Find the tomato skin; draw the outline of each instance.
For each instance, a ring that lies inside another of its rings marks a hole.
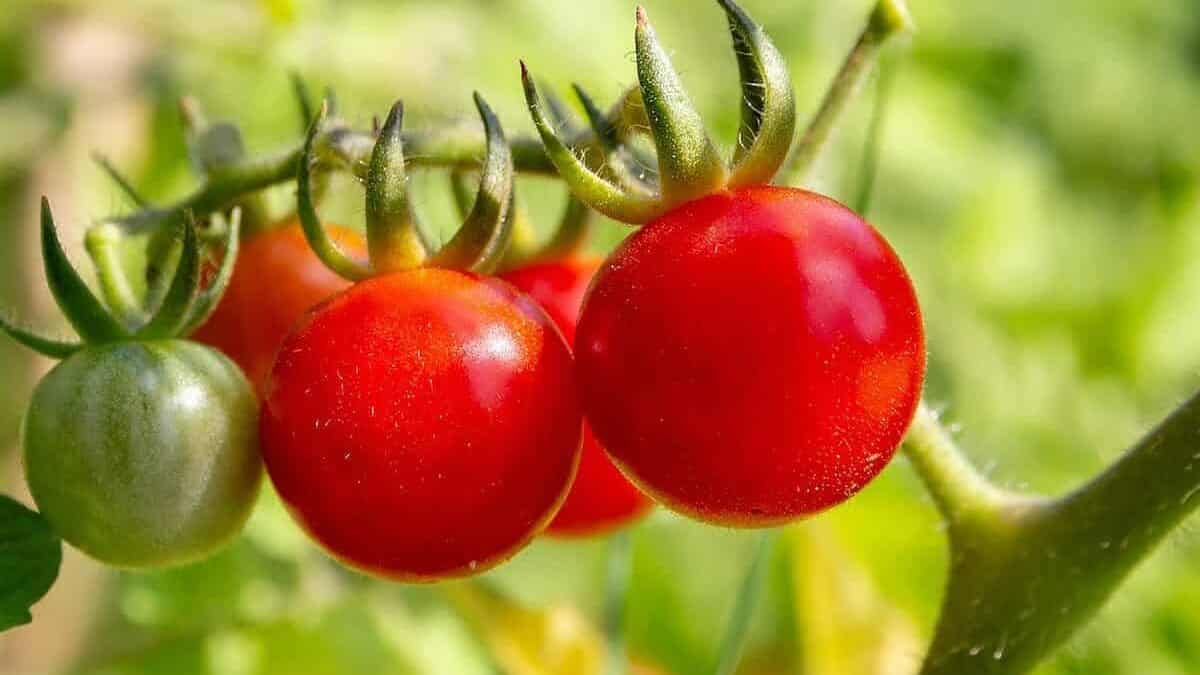
[[[481,572],[511,557],[543,529],[564,500],[578,464],[582,422],[575,391],[572,356],[560,333],[537,304],[502,281],[444,269],[420,269],[367,279],[312,310],[284,342],[268,380],[260,428],[266,466],[278,492],[299,523],[337,559],[369,573],[401,581],[426,581]]]
[[[589,536],[603,534],[628,524],[646,515],[654,503],[624,477],[608,457],[585,421],[582,456],[578,474],[564,505],[545,531],[549,535],[563,537]],[[531,265],[507,272],[501,277],[539,303],[558,326],[568,341],[574,343],[577,317],[589,284],[601,264],[599,260],[575,258]]]
[[[191,338],[218,349],[239,364],[260,395],[277,349],[290,329],[308,309],[348,287],[350,283],[327,268],[309,248],[300,225],[293,223],[253,235],[242,243],[229,285],[215,311]],[[348,254],[366,258],[366,245],[361,233],[333,224],[326,229]]]
[[[837,202],[799,189],[756,187],[712,195],[682,206],[642,228],[619,247],[600,270],[586,300],[577,331],[577,360],[584,411],[602,444],[639,486],[676,511],[716,524],[746,527],[770,526],[829,508],[849,498],[879,473],[894,454],[916,410],[924,376],[925,360],[923,327],[914,288],[898,257],[871,226]]]
[[[215,350],[182,339],[145,342],[126,342],[89,347],[58,364],[36,387],[22,429],[26,478],[36,504],[62,538],[95,559],[118,567],[137,568],[183,564],[205,556],[235,537],[248,517],[260,490],[262,467],[257,441],[257,401],[248,382],[234,363]]]

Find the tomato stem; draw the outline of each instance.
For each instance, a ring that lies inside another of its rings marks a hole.
[[[300,159],[304,153],[303,143],[295,147],[270,155],[246,158],[211,171],[203,177],[203,183],[189,195],[167,205],[144,208],[127,215],[106,218],[104,222],[113,223],[129,234],[150,233],[179,224],[189,210],[199,218],[231,206],[243,196],[295,180]],[[484,137],[478,131],[455,127],[402,134],[409,165],[477,170],[485,149]],[[374,134],[350,129],[340,122],[323,129],[314,142],[314,152],[326,167],[346,170],[363,180],[375,140]],[[553,177],[557,171],[542,149],[541,142],[534,138],[516,138],[511,143],[515,171]]]
[[[858,183],[853,205],[854,210],[861,215],[866,215],[870,208],[877,176],[885,118],[892,91],[893,70],[885,65],[881,67],[876,86],[875,100],[864,146]]]
[[[85,236],[85,247],[93,263],[104,301],[117,320],[132,330],[145,321],[146,315],[131,285],[119,253],[119,243],[122,237],[119,229],[110,224],[101,224],[88,229]]]
[[[904,446],[950,524],[951,569],[940,618],[921,675],[947,675],[969,672],[1002,675],[1024,673],[1066,640],[1097,611],[1126,576],[1180,521],[1200,504],[1200,449],[1195,432],[1200,426],[1200,396],[1194,395],[1097,477],[1059,499],[1010,494],[988,485],[961,457],[929,409],[922,407]]]
[[[911,32],[914,27],[902,0],[879,0],[868,19],[862,33],[841,67],[818,109],[794,150],[778,182],[789,185],[804,184],[821,152],[826,147],[849,104],[853,100],[878,59],[882,46],[894,36]]]
[[[933,498],[935,503],[952,528],[977,514],[990,511],[1007,499],[1009,495],[993,485],[975,469],[963,455],[948,432],[941,424],[936,413],[921,402],[902,446],[910,462]]]

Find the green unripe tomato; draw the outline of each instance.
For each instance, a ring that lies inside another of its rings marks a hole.
[[[158,567],[189,562],[212,552],[239,532],[251,510],[260,487],[262,471],[257,441],[257,401],[245,377],[231,361],[213,349],[181,339],[143,342],[124,342],[88,347],[61,362],[37,385],[22,428],[26,478],[37,506],[63,539],[97,560],[124,568]]]

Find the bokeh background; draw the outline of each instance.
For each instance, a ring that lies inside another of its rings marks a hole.
[[[1096,471],[1200,383],[1200,13],[1194,0],[910,0],[920,30],[906,50],[890,50],[894,78],[871,217],[907,261],[925,306],[930,352],[929,400],[944,409],[972,458],[1001,484],[1032,491],[1061,491]],[[515,61],[523,57],[553,87],[580,81],[605,102],[635,81],[632,53],[633,0],[5,0],[0,20],[0,300],[37,325],[63,328],[46,295],[36,252],[35,206],[48,193],[83,265],[79,236],[86,225],[131,206],[88,158],[92,150],[108,154],[154,200],[176,197],[194,185],[175,105],[180,94],[193,94],[214,117],[238,121],[255,152],[292,144],[300,132],[286,74],[296,69],[316,88],[335,87],[345,116],[363,125],[401,96],[412,128],[471,118],[470,91],[483,91],[513,135],[533,131],[523,108]],[[34,610],[35,623],[0,636],[0,673],[293,675],[376,674],[599,673],[607,542],[540,542],[478,584],[401,588],[339,569],[307,542],[268,493],[240,541],[207,563],[158,574],[119,574],[69,551],[59,584]],[[936,616],[946,564],[943,534],[932,506],[902,457],[858,498],[816,519],[787,528],[776,552],[742,670],[745,674],[896,675],[914,672]],[[628,610],[629,648],[645,673],[710,673],[717,643],[756,538],[658,513],[633,530],[634,570]],[[1200,543],[1190,526],[1175,536],[1141,567],[1094,623],[1044,665],[1038,674],[1182,674],[1200,671]],[[738,119],[736,72],[721,11],[704,0],[646,0],[647,9],[714,132],[729,145]],[[789,58],[804,116],[809,114],[861,26],[869,0],[743,0]],[[49,364],[0,339],[0,490],[24,498],[16,443],[21,412],[33,383]],[[874,89],[870,86],[813,176],[812,185],[843,199],[854,195]],[[429,171],[414,178],[422,212],[447,228],[453,221],[444,175]],[[563,198],[558,185],[532,178],[520,185],[537,221],[549,226]],[[358,223],[360,195],[347,183],[339,217]],[[609,223],[592,244],[601,253],[628,230]]]

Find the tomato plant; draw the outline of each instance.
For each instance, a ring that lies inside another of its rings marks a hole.
[[[627,480],[610,460],[585,421],[583,446],[578,474],[564,505],[546,530],[551,535],[575,536],[601,533],[626,524],[643,515],[651,508],[652,502]],[[561,330],[569,343],[575,344],[576,322],[585,292],[599,265],[599,260],[575,256],[567,259],[529,264],[504,273],[503,277],[542,306]]]
[[[260,482],[259,444],[272,480],[294,520],[337,560],[376,576],[409,582],[475,575],[512,556],[540,534],[608,535],[650,510],[652,496],[679,513],[716,525],[769,527],[808,517],[854,496],[889,463],[900,445],[944,521],[950,563],[941,612],[920,668],[922,675],[1025,673],[1093,616],[1128,573],[1196,506],[1200,395],[1187,401],[1102,473],[1062,497],[1022,494],[997,486],[966,462],[934,410],[920,401],[925,369],[925,338],[916,293],[901,260],[865,216],[799,185],[888,38],[912,28],[902,2],[880,0],[811,122],[794,145],[796,107],[783,59],[764,32],[733,0],[718,0],[728,19],[742,85],[742,117],[731,160],[722,159],[641,9],[634,29],[638,84],[603,113],[577,88],[589,125],[581,128],[555,99],[542,99],[525,71],[525,94],[539,137],[505,140],[492,113],[477,97],[485,134],[453,126],[401,133],[401,107],[366,131],[305,106],[306,142],[277,155],[250,158],[232,124],[206,125],[194,104],[184,105],[200,187],[174,202],[155,206],[133,194],[139,210],[95,225],[86,239],[105,301],[95,298],[63,255],[47,208],[42,219],[48,285],[82,339],[58,342],[0,320],[17,341],[63,361],[38,384],[23,427],[26,479],[41,514],[0,498],[0,603],[0,629],[21,623],[58,572],[62,538],[99,560],[124,568],[174,565],[210,554],[241,528]],[[522,609],[502,588],[511,578],[443,585],[432,593],[390,593],[362,614],[315,622],[303,605],[305,632],[370,633],[414,598],[438,597],[457,612],[503,670],[563,672],[625,671],[625,599],[629,587],[673,605],[694,552],[650,539],[679,520],[664,517],[607,541],[606,651],[578,612]],[[862,636],[833,639],[840,621],[906,637],[886,649],[911,655],[919,632],[858,598],[829,613],[841,590],[864,585],[822,529],[842,516],[861,526],[857,505],[823,522],[789,526],[786,548],[773,549],[774,531],[760,535],[734,603],[727,631],[713,653],[672,645],[691,672],[736,673],[760,586],[776,572],[815,620],[802,628],[803,670],[866,665],[874,655],[846,660]],[[463,180],[478,172],[481,184],[461,228],[445,246],[435,248],[410,209],[405,158]],[[271,522],[256,523],[251,538],[221,564],[248,550],[266,567],[288,566],[289,582],[357,599],[364,585],[311,560]],[[533,257],[521,243],[512,171],[560,178],[573,194],[559,232]],[[322,226],[314,208],[314,180],[330,169],[349,172],[366,184],[366,238]],[[299,224],[237,240],[238,223],[220,215],[235,206],[267,209],[266,186],[296,184]],[[585,206],[640,227],[602,263],[579,255],[577,221]],[[238,620],[294,622],[275,584],[229,588]],[[199,660],[241,665],[262,656],[246,627],[232,622],[220,636],[200,635]],[[126,235],[149,235],[148,288],[142,298],[122,273]],[[166,611],[133,592],[119,599],[126,619],[149,624]],[[211,348],[180,339],[202,324],[198,337],[225,350],[250,372],[266,405],[256,418],[255,398],[234,363]],[[893,485],[882,485],[858,504],[881,504],[896,522],[925,516],[899,512]],[[225,238],[220,269],[202,270],[197,240]],[[654,625],[629,641],[635,651],[671,632],[641,614],[630,625]],[[573,556],[595,548],[559,543],[543,547]],[[876,147],[879,114],[868,131],[868,148]],[[168,577],[127,577],[148,586]]]
[[[208,320],[197,329],[191,338],[220,350],[240,366],[260,394],[276,352],[289,330],[308,309],[347,287],[349,283],[324,266],[308,246],[299,222],[291,222],[254,234],[241,244],[231,279],[222,299]],[[330,226],[330,231],[335,241],[353,255],[359,257],[365,256],[365,243],[353,229]]]

